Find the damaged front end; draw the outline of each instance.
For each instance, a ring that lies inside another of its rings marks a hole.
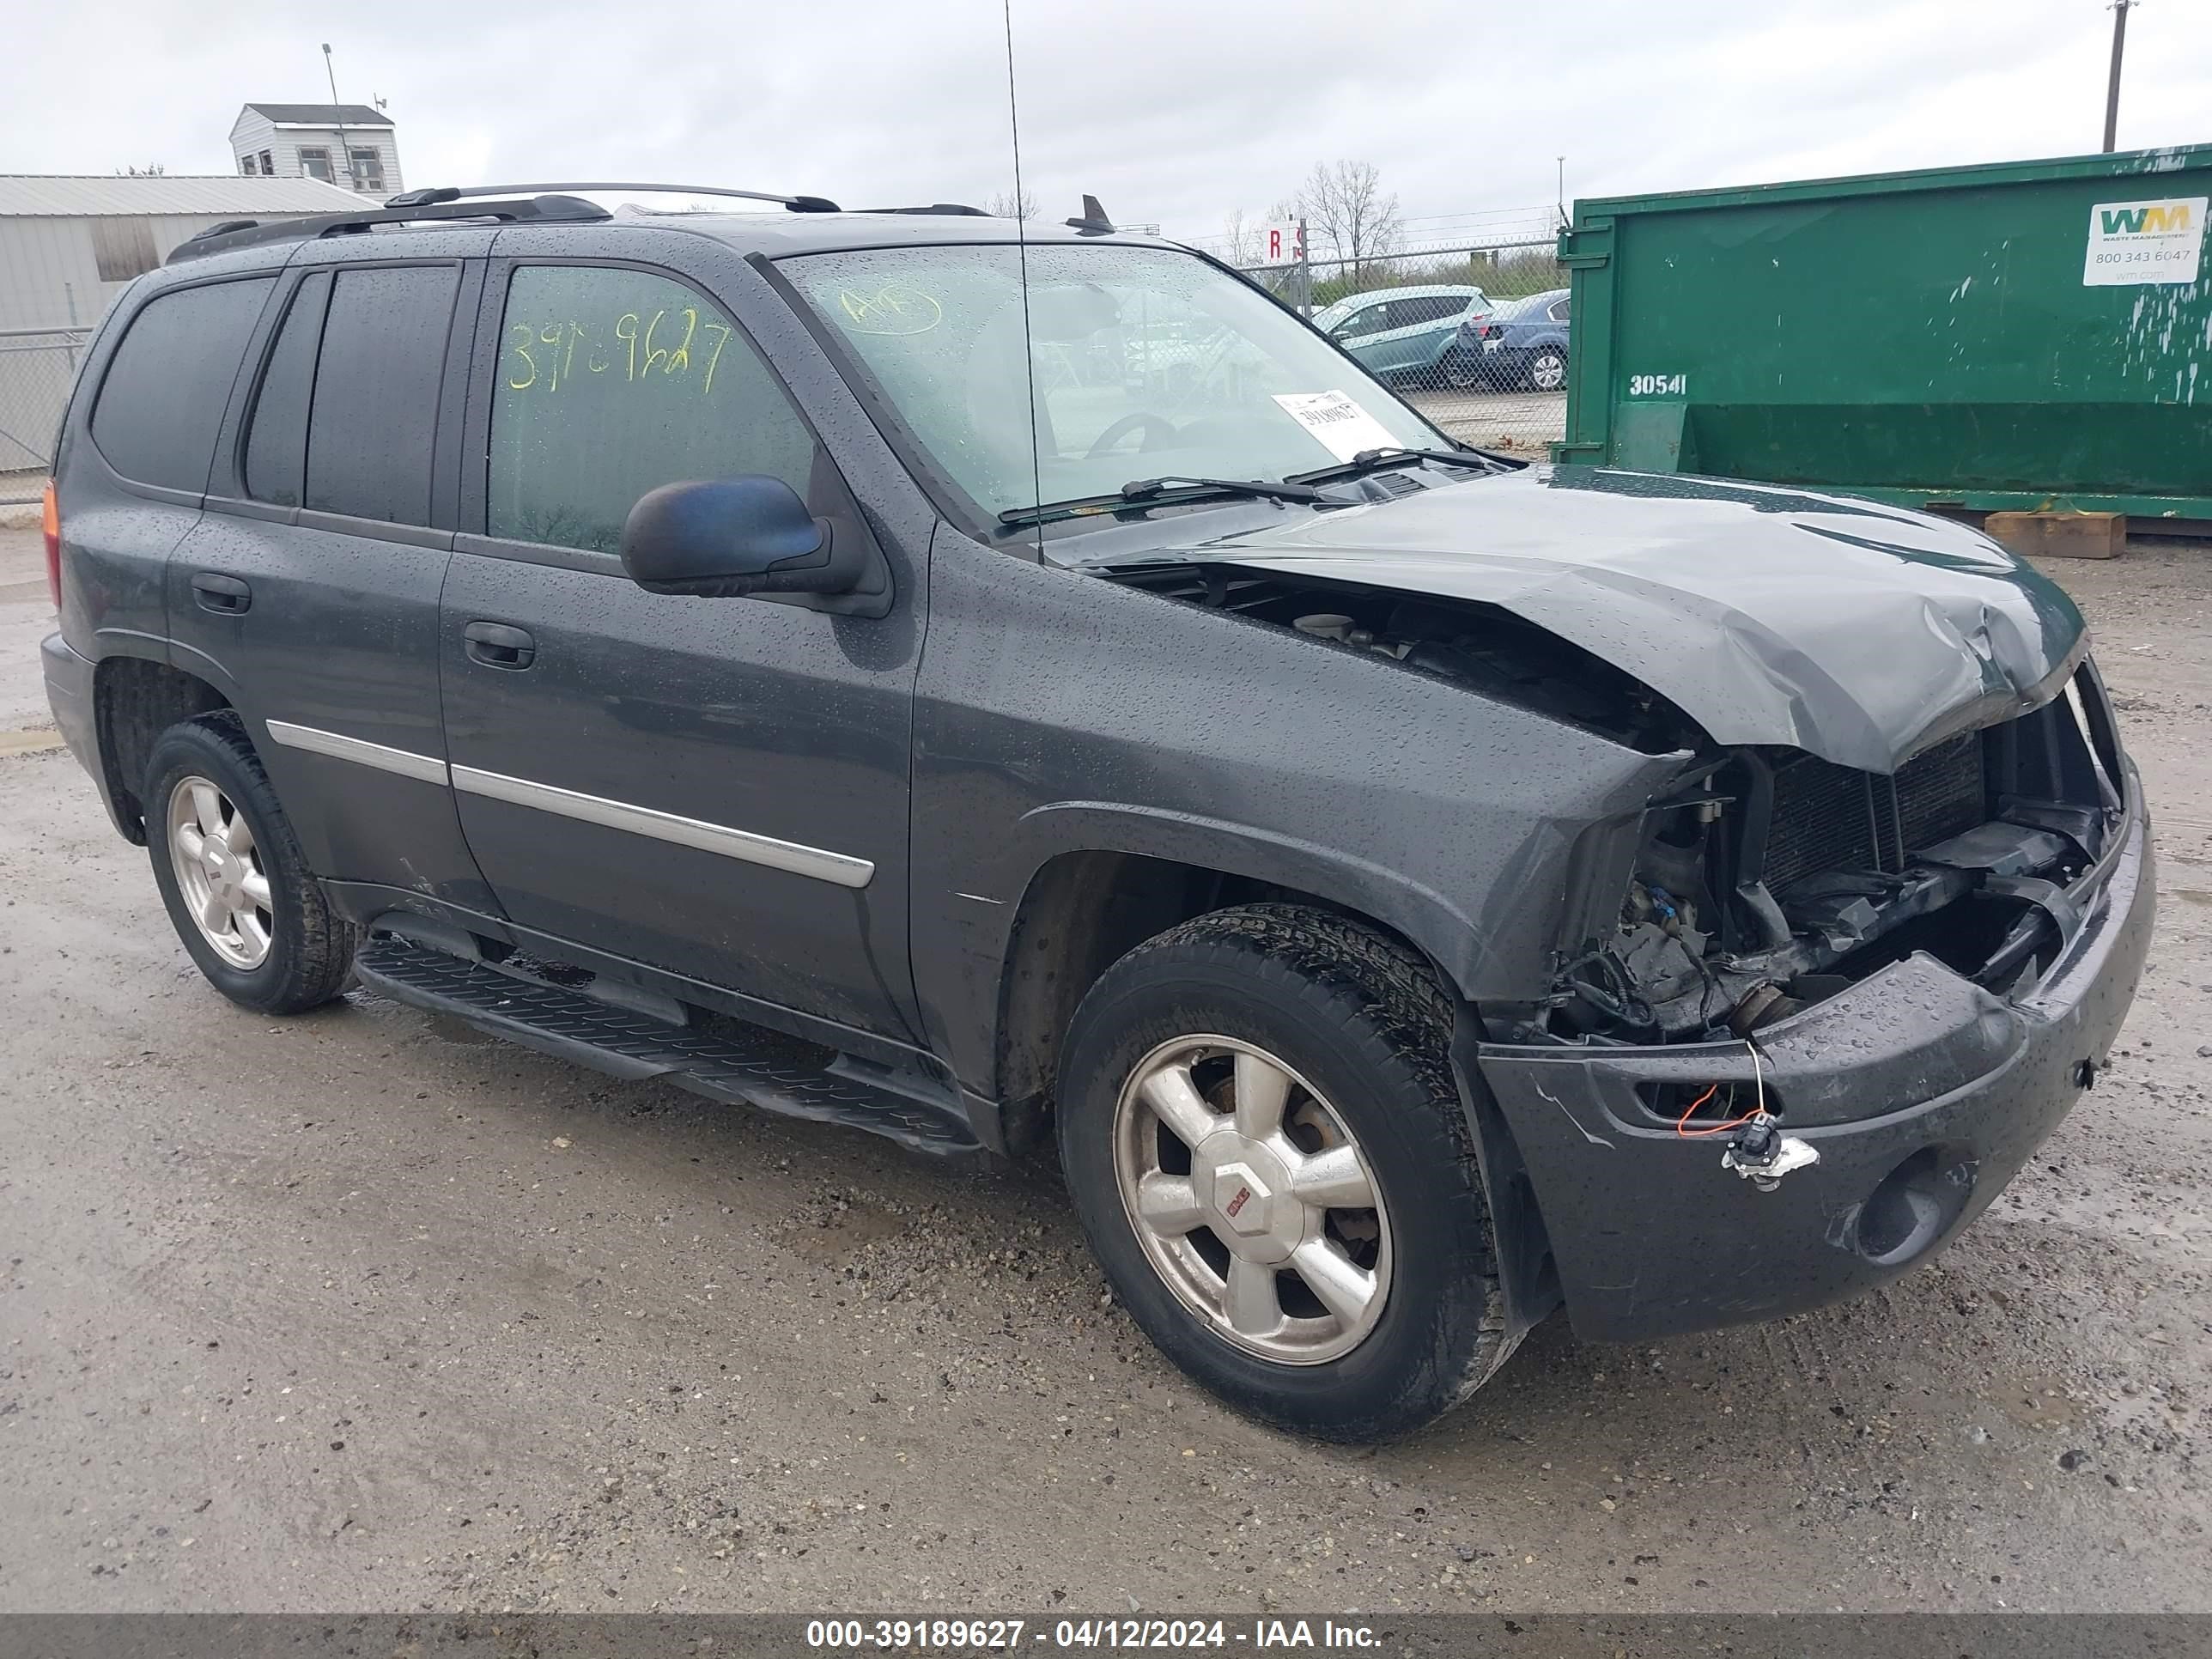
[[[2084,661],[2057,698],[2019,718],[1941,740],[1885,776],[1786,750],[1740,749],[1702,758],[1638,820],[1620,828],[1602,890],[1613,895],[1609,931],[1583,933],[1558,955],[1549,996],[1524,1006],[1484,1006],[1485,1036],[1467,1055],[1510,1127],[1541,1210],[1565,1303],[1583,1336],[1629,1340],[1799,1311],[1883,1283],[1936,1253],[1983,1210],[2094,1081],[2129,1007],[2149,947],[2154,885],[2139,776],[2121,751],[2098,674]]]
[[[1091,567],[1113,580],[1447,679],[1645,756],[1668,780],[1640,809],[1554,826],[1571,843],[1559,875],[1499,896],[1546,915],[1496,960],[1455,1035],[1454,1059],[1486,1163],[1503,1254],[1520,1261],[1530,1305],[1555,1287],[1583,1336],[1629,1340],[1788,1314],[1868,1289],[1928,1259],[1986,1206],[2093,1083],[2126,1013],[2147,955],[2155,901],[2147,814],[2073,603],[2049,580],[1965,526],[1838,498],[1707,481],[1535,467],[1526,472],[1239,531],[1200,546],[1100,555]]]
[[[1610,933],[1573,941],[1561,953],[1549,999],[1528,1007],[1488,1010],[1501,1038],[1522,1042],[1672,1043],[1741,1039],[1829,998],[1881,968],[1921,951],[1999,996],[2031,984],[2080,926],[2079,905],[2069,890],[2101,857],[2124,817],[2124,769],[2105,694],[2093,666],[2083,663],[2060,696],[2024,716],[1936,742],[1887,775],[1846,768],[1796,750],[1747,746],[1706,755],[1644,815]]]

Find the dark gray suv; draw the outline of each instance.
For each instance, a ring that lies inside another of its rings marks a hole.
[[[359,985],[611,1073],[881,1131],[925,1152],[1015,1156],[1055,1140],[1071,1202],[1131,1314],[1197,1380],[1270,1422],[1344,1440],[1405,1431],[1464,1398],[1559,1304],[1586,1337],[1628,1340],[1795,1311],[1881,1283],[1935,1253],[1987,1204],[2094,1079],[2140,973],[2153,903],[2144,805],[2070,602],[1978,533],[1912,513],[1783,489],[1508,462],[1456,447],[1291,312],[1207,258],[1086,219],[1045,234],[953,209],[845,214],[810,198],[732,213],[648,212],[534,186],[422,193],[348,219],[219,228],[131,287],[100,331],[66,417],[48,520],[61,629],[44,647],[55,714],[126,837],[143,842],[183,943],[218,990],[258,1012],[303,1012]]]

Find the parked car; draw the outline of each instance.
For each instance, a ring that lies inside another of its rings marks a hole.
[[[1421,386],[1474,386],[1480,354],[1465,350],[1462,331],[1468,324],[1491,313],[1492,302],[1479,287],[1435,285],[1390,289],[1351,295],[1316,313],[1312,322],[1371,372],[1389,381]]]
[[[1565,387],[1571,332],[1571,290],[1557,289],[1499,304],[1488,316],[1461,324],[1461,352],[1478,363],[1480,382],[1495,388],[1556,392]]]
[[[45,524],[60,629],[42,645],[53,713],[208,981],[256,1015],[297,1014],[361,987],[611,1073],[880,1132],[923,1152],[1018,1157],[1049,1146],[1119,1304],[1194,1378],[1271,1423],[1349,1441],[1406,1431],[1468,1395],[1560,1303],[1585,1336],[1628,1340],[1787,1314],[1882,1284],[1934,1255],[1990,1203],[2097,1076],[2145,961],[2154,893],[2142,791],[2067,596],[1973,530],[1935,517],[1803,490],[1512,462],[1458,448],[1380,382],[1224,264],[1151,239],[923,212],[617,216],[555,188],[533,198],[434,190],[383,210],[204,233],[121,295],[100,327],[68,408]],[[1207,368],[1170,395],[1151,376],[1033,373],[1036,353],[1113,365],[1131,329],[1188,326]]]

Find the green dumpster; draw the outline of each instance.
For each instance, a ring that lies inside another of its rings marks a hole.
[[[2166,519],[2212,520],[2212,256],[2205,248],[2212,144],[2179,149],[1579,202],[1559,246],[1573,286],[1574,343],[1566,437],[1553,451],[1559,460],[1814,485],[1928,507],[2114,511]]]

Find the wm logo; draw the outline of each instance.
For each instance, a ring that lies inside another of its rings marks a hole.
[[[2185,203],[2100,208],[2101,229],[2105,235],[2185,233],[2192,228],[2191,207]]]

